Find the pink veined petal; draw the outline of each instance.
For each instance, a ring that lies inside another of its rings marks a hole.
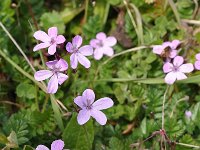
[[[103,47],[102,50],[103,48],[103,53],[106,55],[111,57],[114,53],[113,48],[109,47]]]
[[[38,145],[36,149],[37,150],[48,150],[50,149],[45,146],[43,145]]]
[[[56,51],[56,44],[53,44],[48,48],[48,52],[50,55],[54,55],[54,54]]]
[[[168,57],[173,58],[177,55],[177,50],[172,50],[170,53],[170,56]]]
[[[176,72],[169,72],[165,77],[165,82],[168,84],[173,84],[175,82],[176,78]]]
[[[79,107],[83,109],[86,108],[85,102],[85,98],[81,96],[77,96],[74,100],[74,103],[79,106]]]
[[[78,35],[77,35],[72,39],[72,43],[74,47],[79,48],[81,46],[82,42],[82,37]]]
[[[102,112],[98,110],[94,109],[92,109],[91,112],[91,116],[101,125],[105,125],[107,121],[107,119],[106,115]]]
[[[171,46],[171,42],[167,41],[165,42],[161,45],[163,48],[164,49]]]
[[[178,67],[182,65],[184,60],[183,57],[179,56],[176,56],[173,61],[174,66]]]
[[[53,94],[57,92],[58,88],[58,79],[56,74],[54,74],[50,79],[48,83],[47,90],[48,93],[52,93]]]
[[[89,45],[84,45],[86,46],[81,46],[83,47],[79,48],[79,52],[83,55],[85,56],[89,56],[93,54],[93,48]]]
[[[163,72],[166,73],[171,72],[172,71],[174,66],[172,66],[174,65],[168,62],[166,62],[163,66]]]
[[[50,43],[39,43],[41,44],[37,44],[33,49],[33,51],[37,51],[42,49],[45,48],[49,47],[50,45]]]
[[[74,55],[73,53],[70,57],[70,61],[71,67],[72,69],[76,69],[78,65],[78,59],[76,55],[76,52]]]
[[[86,105],[86,106],[90,106],[94,101],[95,99],[95,95],[94,91],[90,89],[87,89],[83,92],[82,97],[85,98],[84,100],[83,98],[83,102],[84,104],[86,99]]]
[[[34,76],[35,80],[40,81],[50,78],[53,74],[53,72],[49,70],[41,70],[36,72],[35,72]]]
[[[117,41],[115,37],[111,36],[110,36],[105,39],[107,40],[104,40],[104,45],[111,47],[115,45],[116,45]]]
[[[57,76],[58,74],[58,82],[60,86],[64,81],[68,79],[68,76],[67,75],[62,73],[58,73]]]
[[[94,57],[96,60],[100,60],[103,56],[103,52],[104,52],[102,48],[96,48],[94,51]]]
[[[99,41],[100,40],[104,41],[106,38],[106,34],[102,32],[101,32],[97,34],[96,37]]]
[[[99,44],[99,40],[95,39],[93,39],[90,41],[90,45],[95,48],[98,48],[99,47],[98,42]]]
[[[58,33],[58,31],[57,27],[52,27],[48,29],[48,33],[49,37],[54,38],[56,38]]]
[[[57,140],[53,141],[53,143],[51,145],[51,150],[63,150],[64,146],[64,142],[61,140]]]
[[[81,125],[85,124],[90,118],[91,114],[90,116],[90,111],[86,110],[87,109],[83,109],[79,111],[77,118],[78,124]]]
[[[38,40],[43,41],[41,42],[47,43],[51,41],[51,39],[44,31],[38,30],[40,31],[36,31],[33,36]]]
[[[176,76],[177,80],[182,80],[187,78],[187,77],[184,73],[180,72],[176,72]]]
[[[59,69],[59,71],[64,71],[68,69],[68,63],[63,59],[59,59],[59,60],[55,65],[55,67]]]
[[[155,45],[154,47],[153,45],[153,53],[160,55],[164,49],[163,46],[159,45]]]
[[[73,46],[71,42],[68,42],[66,45],[66,49],[69,53],[73,53]]]
[[[56,38],[56,44],[60,44],[65,42],[66,39],[65,38],[63,35],[58,35]]]
[[[200,61],[196,61],[194,65],[197,70],[200,70]]]
[[[194,69],[194,68],[193,64],[189,63],[185,64],[184,64],[179,67],[179,71],[185,73],[189,73],[193,71]]]
[[[197,60],[200,60],[200,53],[197,53],[199,54],[195,54],[197,55],[195,56]]]
[[[101,110],[106,109],[112,107],[114,103],[113,102],[111,98],[105,97],[103,98],[102,98],[96,101],[92,104],[92,106],[94,109]]]
[[[86,68],[90,68],[91,64],[89,60],[83,55],[79,53],[77,54],[77,58],[80,64],[84,66]]]
[[[50,61],[46,62],[46,64],[49,69],[54,69],[54,67],[58,61],[59,60],[52,60],[54,61]]]
[[[176,48],[180,45],[180,41],[178,40],[174,40],[172,41],[170,46],[172,50],[178,49]]]

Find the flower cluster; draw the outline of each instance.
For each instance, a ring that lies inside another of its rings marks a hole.
[[[102,58],[103,54],[108,55],[106,56],[111,56],[115,53],[111,47],[115,45],[117,42],[116,38],[111,36],[106,38],[106,34],[102,32],[101,32],[96,35],[97,39],[93,39],[90,41],[90,45],[86,45],[82,46],[82,40],[83,40],[81,36],[77,35],[72,39],[72,42],[68,42],[66,45],[66,51],[71,54],[70,57],[70,65],[72,69],[76,69],[78,67],[78,63],[79,63],[87,69],[91,67],[91,64],[89,60],[86,56],[90,56],[94,55],[94,58],[98,60]],[[36,72],[34,76],[37,81],[41,81],[50,78],[47,88],[47,93],[52,93],[52,94],[56,93],[58,89],[58,85],[61,85],[64,81],[68,79],[68,76],[64,73],[66,72],[68,68],[68,64],[64,59],[60,58],[55,60],[47,62],[46,63],[48,70],[41,70]],[[48,48],[48,54],[51,55],[57,55],[56,48],[60,46],[59,45],[64,43],[66,40],[64,36],[62,35],[58,35],[58,31],[57,27],[52,27],[48,29],[48,34],[47,34],[43,31],[36,31],[33,36],[38,40],[42,42],[38,44],[33,48],[33,51],[37,51],[44,48]],[[94,48],[95,50],[92,49]]]
[[[184,74],[187,73],[189,73],[193,71],[194,69],[194,67],[192,63],[188,63],[184,64],[184,58],[181,56],[177,56],[178,52],[178,50],[177,50],[181,42],[178,40],[174,40],[171,42],[165,42],[161,45],[155,45],[153,48],[153,52],[161,56],[162,57],[164,56],[166,60],[164,63],[163,68],[164,73],[168,73],[167,74],[165,77],[165,82],[168,84],[172,84],[177,80],[182,80],[187,78],[188,77]],[[198,64],[199,63],[198,61],[194,64]],[[197,66],[198,68],[198,65]]]

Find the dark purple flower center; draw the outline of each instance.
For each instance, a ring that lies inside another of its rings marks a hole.
[[[99,42],[97,44],[98,47],[103,47],[104,45],[102,40],[99,40]]]
[[[179,66],[174,66],[172,69],[173,72],[178,72],[179,70]]]
[[[51,38],[50,44],[55,44],[56,42],[57,41],[53,38]]]
[[[88,105],[90,106],[86,106],[87,111],[88,110],[91,110],[92,109],[92,105]]]

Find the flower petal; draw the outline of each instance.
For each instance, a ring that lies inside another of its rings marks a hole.
[[[193,71],[194,69],[194,68],[193,64],[189,63],[185,64],[184,64],[179,67],[179,71],[185,73],[189,73]]]
[[[61,140],[57,140],[53,141],[53,143],[51,145],[51,150],[63,150],[64,146],[64,142]]]
[[[65,42],[66,39],[65,38],[63,35],[58,35],[56,38],[56,44],[60,44]]]
[[[40,81],[50,78],[53,74],[53,72],[49,70],[41,70],[36,72],[35,72],[34,76],[35,80]]]
[[[166,62],[163,66],[163,72],[166,73],[171,72],[172,71],[174,66],[172,66],[174,65],[168,62]]]
[[[108,36],[104,42],[105,45],[108,46],[112,46],[116,45],[117,41],[115,37],[111,36],[109,36],[109,38]]]
[[[103,50],[104,54],[111,57],[114,53],[113,48],[109,47],[104,47]]]
[[[159,45],[155,45],[154,47],[153,45],[153,53],[160,55],[164,49],[163,46]]]
[[[51,40],[51,39],[44,31],[38,30],[40,31],[36,31],[33,36],[38,40],[39,40],[45,43],[46,42],[50,42]]]
[[[194,65],[197,70],[200,70],[200,61],[196,61]]]
[[[85,104],[85,98],[82,96],[78,96],[74,99],[74,103],[80,107],[80,108],[84,109],[86,107]]]
[[[200,60],[200,53],[197,53],[199,54],[195,54],[197,55],[195,56],[197,60]]]
[[[95,39],[93,39],[90,41],[90,45],[95,48],[98,48],[99,47],[98,42],[99,44],[99,40]]]
[[[96,37],[99,41],[100,40],[104,41],[106,38],[106,34],[102,32],[101,32],[97,34]]]
[[[57,27],[52,27],[48,29],[48,33],[49,37],[54,38],[56,38],[58,33]]]
[[[54,74],[50,79],[48,83],[47,90],[48,93],[52,93],[53,94],[57,92],[58,88],[58,79],[56,74]]]
[[[70,56],[70,60],[71,68],[76,69],[78,65],[78,59],[76,55],[77,54],[73,54]]]
[[[79,111],[77,118],[78,124],[82,125],[86,123],[90,118],[91,114],[90,116],[90,111],[86,110],[87,109],[83,109]]]
[[[96,60],[100,60],[103,56],[103,52],[104,52],[102,48],[96,48],[94,51],[94,57]]]
[[[174,66],[178,67],[182,65],[184,60],[182,56],[176,56],[173,61]]]
[[[177,54],[177,50],[171,50],[169,57],[172,58],[174,58]]]
[[[52,60],[54,61],[50,61],[46,62],[46,64],[49,69],[54,69],[54,67],[58,61],[59,60]]]
[[[81,64],[86,68],[90,68],[91,64],[89,60],[83,55],[79,53],[76,55],[78,55],[77,58],[80,64]]]
[[[43,145],[38,145],[36,149],[37,150],[48,150],[50,149],[45,146]]]
[[[92,117],[101,125],[105,125],[107,121],[107,119],[106,115],[102,112],[98,110],[92,109],[91,114]]]
[[[165,77],[165,82],[168,84],[173,84],[175,82],[176,78],[176,73],[174,72],[169,72]]]
[[[48,52],[50,55],[54,55],[54,54],[56,51],[56,44],[53,44],[48,48]]]
[[[80,53],[85,56],[89,56],[93,54],[93,48],[89,45],[84,45],[86,46],[82,46],[79,50]]]
[[[178,45],[179,46],[181,42],[178,40],[173,40],[170,45],[171,49],[173,50],[177,49]]]
[[[94,91],[90,89],[87,89],[83,92],[82,96],[87,100],[87,104],[85,105],[89,106],[93,103],[95,99],[95,95]],[[84,104],[84,101],[83,102]]]
[[[177,80],[182,80],[187,78],[187,77],[184,73],[180,72],[177,72],[176,75]]]
[[[72,43],[74,47],[79,48],[81,46],[82,42],[82,37],[78,35],[77,35],[72,39]]]
[[[57,76],[59,85],[61,85],[64,81],[68,79],[68,76],[67,75],[62,73],[58,73],[57,75],[59,76]]]
[[[37,51],[41,49],[46,48],[50,46],[50,43],[39,43],[41,44],[37,44],[33,49],[33,51]]]
[[[102,98],[94,102],[92,105],[94,109],[101,110],[106,109],[112,107],[114,103],[113,103],[112,99],[108,98],[109,97],[105,97],[103,98]]]
[[[68,63],[63,59],[59,59],[59,60],[55,65],[55,67],[59,69],[59,71],[64,71],[68,69]]]
[[[71,42],[68,42],[66,45],[66,49],[69,53],[73,53],[73,46]]]

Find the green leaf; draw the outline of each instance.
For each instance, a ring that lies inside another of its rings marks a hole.
[[[9,142],[7,138],[4,134],[0,133],[0,142],[1,144],[5,144]]]
[[[124,150],[124,145],[122,141],[115,137],[112,137],[109,142],[109,147],[110,149],[108,150],[113,150],[117,148],[117,150]]]
[[[73,115],[70,121],[64,131],[62,136],[66,146],[67,146],[67,148],[75,150],[88,150],[92,149],[92,145],[94,138],[94,132],[92,120],[88,121],[85,125],[81,126],[77,123],[77,115],[73,114]]]
[[[145,135],[147,132],[146,118],[146,116],[142,121],[140,127],[143,134]]]
[[[36,91],[35,86],[32,85],[27,83],[21,83],[17,86],[16,90],[17,96],[20,97],[25,97],[29,99],[31,99],[35,98],[35,95]]]
[[[34,150],[36,149],[28,145],[25,145],[23,149],[24,150]]]
[[[17,148],[18,146],[18,142],[16,133],[13,131],[12,131],[7,139],[8,139],[9,143],[6,144],[7,147],[12,148]]]

